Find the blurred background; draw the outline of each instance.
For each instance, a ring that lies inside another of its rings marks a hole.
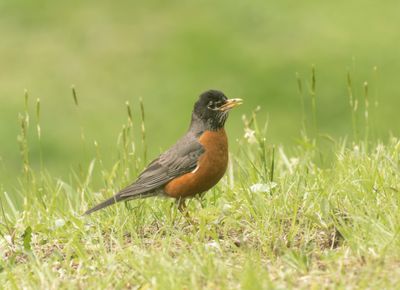
[[[259,1],[154,1],[86,1],[2,0],[0,7],[0,185],[14,185],[22,167],[17,139],[20,128],[17,114],[24,111],[24,89],[28,89],[31,120],[29,143],[33,166],[38,166],[41,150],[44,163],[54,176],[66,177],[71,168],[95,155],[92,143],[96,139],[108,163],[116,157],[117,137],[127,118],[125,101],[132,103],[137,129],[139,125],[139,97],[143,98],[146,113],[147,137],[150,159],[167,148],[187,129],[193,104],[201,92],[210,88],[222,89],[228,97],[242,97],[246,103],[231,114],[227,127],[234,150],[235,140],[243,135],[242,116],[261,106],[260,117],[262,121],[269,120],[268,141],[277,144],[295,144],[300,135],[302,109],[296,81],[296,72],[303,79],[304,99],[309,100],[310,72],[313,64],[316,69],[317,120],[320,131],[335,137],[351,135],[351,119],[347,90],[347,71],[351,72],[355,95],[359,100],[362,111],[364,81],[368,81],[373,117],[374,137],[386,139],[389,133],[399,134],[398,109],[400,105],[399,69],[400,33],[400,1]],[[38,143],[35,131],[35,102],[38,97],[41,101],[41,116],[42,140]],[[74,104],[71,91],[72,83],[76,88],[79,100],[79,109]],[[80,138],[83,126],[87,145],[83,146]]]

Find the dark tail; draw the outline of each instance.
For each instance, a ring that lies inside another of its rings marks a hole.
[[[132,194],[126,194],[126,192],[122,191],[117,194],[101,203],[90,209],[86,211],[83,215],[88,215],[94,212],[114,204],[121,201],[125,201],[134,199],[151,197],[159,195],[159,191],[153,191],[141,193]]]
[[[99,204],[92,208],[88,210],[84,213],[84,215],[88,215],[94,212],[109,206],[114,204],[124,199],[119,196],[120,195],[116,195],[112,197]]]

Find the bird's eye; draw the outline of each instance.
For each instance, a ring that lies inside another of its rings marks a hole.
[[[214,110],[216,109],[215,103],[212,101],[210,101],[207,106],[208,106],[209,109]]]
[[[217,102],[211,101],[208,104],[208,108],[212,110],[218,110],[218,109],[222,104],[222,102],[220,101],[215,101]]]

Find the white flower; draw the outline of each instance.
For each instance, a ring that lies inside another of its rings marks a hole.
[[[290,163],[292,167],[296,167],[299,163],[299,158],[295,158],[293,157],[289,159]]]
[[[7,242],[7,243],[12,244],[13,244],[12,237],[11,235],[5,235],[4,238]]]
[[[227,203],[225,203],[222,208],[223,213],[225,213],[225,214],[230,212],[230,211],[232,207],[232,206]]]
[[[255,131],[250,129],[251,128],[245,128],[245,132],[244,137],[248,142],[248,143],[252,144],[257,143],[257,140],[255,136]]]
[[[272,189],[276,187],[277,185],[278,184],[274,182],[270,182],[266,184],[262,183],[257,183],[250,186],[250,190],[253,192],[261,192],[270,193]]]
[[[56,221],[55,219],[55,227],[58,228],[59,228],[65,225],[65,220],[61,219],[57,219]]]
[[[218,249],[219,251],[220,247],[219,244],[217,242],[213,241],[211,242],[209,242],[204,246],[208,249]]]

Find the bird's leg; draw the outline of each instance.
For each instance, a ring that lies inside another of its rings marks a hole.
[[[197,195],[197,199],[199,202],[201,207],[204,208],[205,208],[205,205],[203,203],[205,200],[205,192],[201,193]]]
[[[187,207],[185,201],[185,199],[181,198],[177,199],[176,201],[178,205],[178,210],[182,213],[184,213],[186,211]]]
[[[181,213],[183,215],[187,218],[190,218],[184,198],[180,198],[176,200],[176,201],[178,205],[178,209]]]

